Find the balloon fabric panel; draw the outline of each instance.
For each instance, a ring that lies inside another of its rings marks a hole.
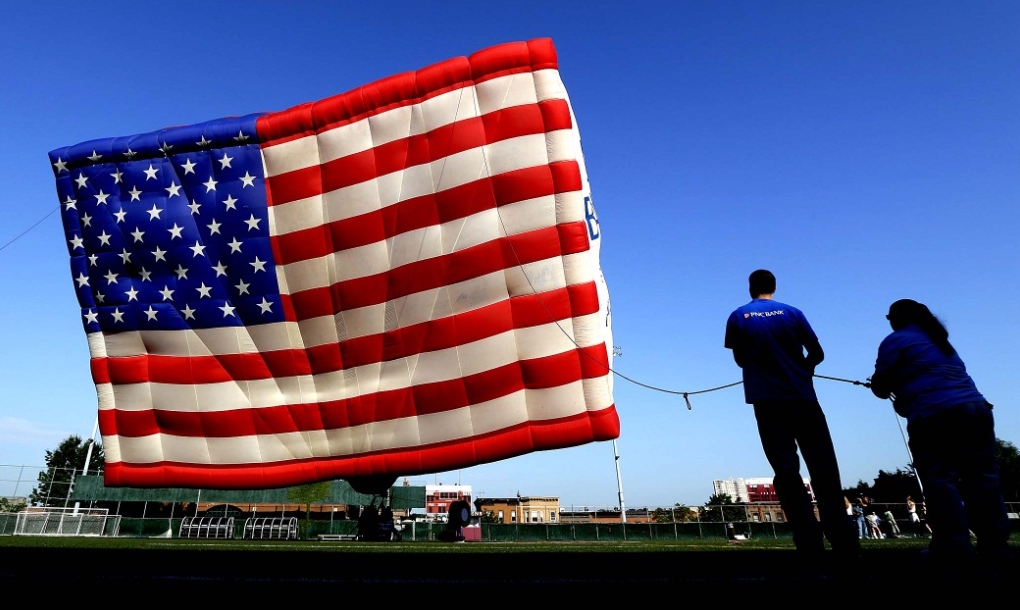
[[[612,397],[610,309],[598,259],[601,242],[576,126],[551,41],[545,39],[502,45],[277,113],[218,120],[131,136],[95,140],[51,151],[74,284],[89,345],[106,457],[106,485],[242,488],[277,487],[319,480],[435,472],[617,437],[620,427]]]

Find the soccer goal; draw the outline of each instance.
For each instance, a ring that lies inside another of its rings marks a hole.
[[[17,514],[14,535],[77,536],[117,536],[121,519],[120,515],[109,515],[109,509],[83,508],[29,507]]]

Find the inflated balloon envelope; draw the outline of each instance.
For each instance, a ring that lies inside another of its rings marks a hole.
[[[524,454],[618,437],[619,423],[612,397],[609,299],[599,265],[599,227],[591,201],[577,128],[549,39],[502,45],[289,110],[82,143],[51,152],[76,291],[89,344],[105,452],[106,485],[238,488],[276,487],[326,479],[382,478],[454,469]]]

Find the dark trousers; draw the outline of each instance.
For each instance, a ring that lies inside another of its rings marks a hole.
[[[827,423],[819,403],[815,400],[760,401],[753,405],[764,452],[775,473],[774,484],[780,503],[792,530],[796,547],[800,551],[813,553],[823,551],[823,533],[837,552],[853,553],[859,549],[859,542],[847,517],[837,461]],[[809,494],[801,477],[798,447],[807,467],[822,523],[816,519]]]
[[[969,529],[977,535],[978,553],[994,559],[1007,553],[1008,518],[1000,488],[995,452],[996,447],[992,411],[985,402],[970,402],[939,410],[934,414],[909,418],[908,429],[915,466],[923,485],[927,507],[927,518],[932,530],[932,551],[948,556],[968,556],[971,550]]]

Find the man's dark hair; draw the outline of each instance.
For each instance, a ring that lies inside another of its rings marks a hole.
[[[776,278],[769,270],[760,269],[753,272],[749,277],[749,292],[752,299],[764,294],[773,294],[776,289]]]

